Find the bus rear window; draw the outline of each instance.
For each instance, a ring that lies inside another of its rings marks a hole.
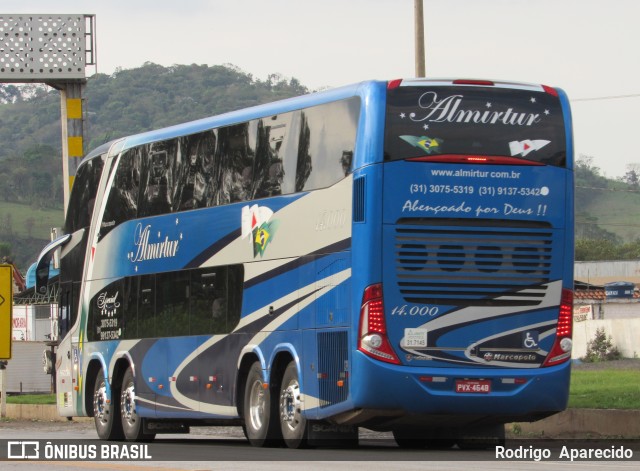
[[[506,88],[451,86],[404,86],[388,90],[387,101],[385,139],[385,161],[425,157],[434,157],[448,155],[512,157],[549,165],[566,166],[566,145],[564,123],[561,105],[557,96],[541,91]]]

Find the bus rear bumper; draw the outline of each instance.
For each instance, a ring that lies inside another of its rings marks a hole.
[[[369,426],[380,424],[431,426],[461,426],[466,424],[485,425],[522,421],[535,421],[563,410],[567,407],[570,375],[570,361],[554,367],[527,369],[451,368],[433,368],[402,366],[386,364],[356,353],[351,377],[353,406],[352,411],[333,418],[336,422]]]

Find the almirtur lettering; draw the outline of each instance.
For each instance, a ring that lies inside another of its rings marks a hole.
[[[136,252],[131,252],[129,258],[131,262],[136,262],[175,257],[179,246],[179,240],[172,240],[167,236],[159,242],[153,243],[149,241],[151,234],[151,225],[147,225],[143,227],[142,223],[138,223],[134,238],[134,244],[137,248]]]
[[[482,110],[465,110],[460,108],[463,99],[463,95],[454,95],[448,96],[439,100],[437,93],[431,91],[423,94],[418,101],[418,106],[426,111],[426,115],[422,117],[411,116],[412,121],[419,122],[425,121],[439,123],[439,122],[489,124],[491,125],[500,124],[518,126],[530,126],[541,121],[540,114],[516,112],[511,107],[504,111]]]

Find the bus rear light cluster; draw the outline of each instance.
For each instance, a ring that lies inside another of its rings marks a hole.
[[[360,313],[360,323],[358,343],[358,350],[373,358],[386,362],[396,364],[400,364],[399,360],[392,348],[387,335],[382,288],[382,284],[375,284],[366,288],[363,297]]]
[[[486,155],[488,156],[474,155],[450,154],[443,154],[439,155],[432,155],[410,158],[406,159],[407,161],[418,162],[449,163],[471,163],[491,165],[518,165],[539,166],[543,166],[544,164],[534,161],[527,160],[517,157]]]
[[[543,365],[544,366],[553,366],[567,361],[571,358],[572,344],[573,300],[573,291],[563,288],[562,293],[557,326],[556,329],[556,337],[552,348]]]

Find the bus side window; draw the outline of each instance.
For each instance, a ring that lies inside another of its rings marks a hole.
[[[252,180],[255,176],[255,121],[251,121],[219,129],[219,145],[216,157],[220,162],[220,189],[217,200],[219,204],[226,204],[236,202],[246,201],[252,198],[253,187]],[[252,168],[253,172],[248,171]]]
[[[283,194],[283,185],[286,193],[286,187],[292,188],[292,185],[288,185],[284,184],[285,172],[285,164],[283,160],[286,155],[285,150],[282,146],[286,146],[286,139],[291,123],[292,114],[288,113],[280,116],[273,116],[267,120],[260,120],[258,125],[257,134],[256,157],[256,166],[260,165],[262,167],[256,183],[256,190],[254,198],[259,198],[275,196]],[[293,172],[290,177],[293,179]]]
[[[139,166],[140,156],[138,150],[134,149],[122,154],[117,165],[116,173],[111,186],[100,229],[100,237],[103,238],[112,230],[120,224],[128,220],[135,218],[137,213],[139,182]]]
[[[89,160],[81,165],[78,170],[71,193],[65,224],[65,233],[70,234],[82,228],[88,227],[90,224],[98,186],[104,165],[104,157],[100,156]]]
[[[170,159],[174,159],[176,155],[170,155],[168,149],[158,148],[154,148],[146,154],[146,158],[143,161],[143,186],[140,198],[140,203],[138,217],[145,217],[169,213],[171,212],[171,196],[169,190],[172,184],[172,176],[170,170]],[[160,148],[160,144],[166,144],[162,143],[155,145]]]
[[[138,302],[138,307],[137,311],[138,319],[138,338],[151,338],[156,336],[155,317],[155,275],[143,275],[138,278],[137,294]]]
[[[359,97],[309,108],[301,112],[296,178],[296,191],[305,191],[329,187],[342,179],[350,173],[359,117],[360,104]]]
[[[175,272],[164,273],[156,275],[156,335],[162,337],[189,335],[189,272],[185,271]]]
[[[190,316],[191,329],[190,333],[193,335],[223,333],[226,328],[226,314],[224,311],[226,291],[221,287],[225,281],[226,275],[224,266],[216,268],[211,268],[192,272],[191,281]],[[221,329],[219,323],[222,318],[224,327],[225,328]]]
[[[182,175],[182,183],[179,187],[179,205],[178,210],[183,211],[205,207],[207,199],[207,194],[211,187],[209,183],[213,175],[213,169],[212,165],[216,144],[216,130],[206,131],[206,132],[183,138],[180,143],[182,152],[186,155]]]
[[[242,297],[243,281],[243,270],[242,265],[233,265],[193,271],[191,279],[190,320],[190,335],[215,334],[221,334],[230,333],[239,324]]]
[[[137,291],[139,279],[138,277],[129,277],[124,280],[123,299],[122,298],[123,306],[122,337],[124,339],[134,339],[138,337],[138,320]]]

